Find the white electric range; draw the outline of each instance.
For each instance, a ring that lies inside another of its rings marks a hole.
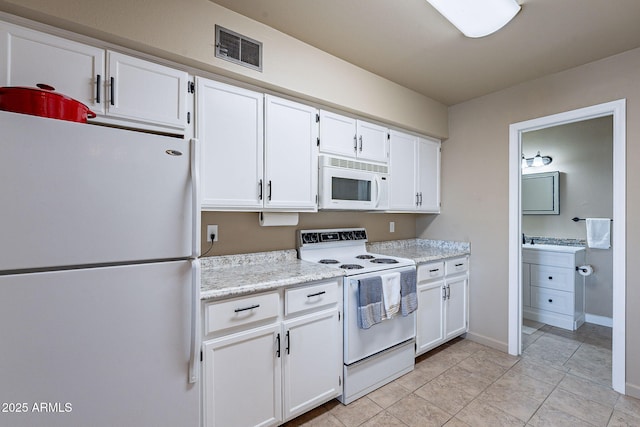
[[[343,342],[344,384],[341,402],[347,404],[414,369],[416,324],[415,313],[404,316],[397,316],[378,323],[367,329],[360,328],[358,324],[357,309],[360,280],[373,276],[416,269],[415,262],[409,259],[371,253],[366,250],[367,234],[365,228],[345,228],[341,229],[302,230],[298,231],[298,254],[300,259],[340,269],[344,272],[343,284],[344,304]]]

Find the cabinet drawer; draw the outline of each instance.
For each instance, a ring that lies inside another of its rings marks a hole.
[[[314,285],[295,288],[285,290],[285,315],[289,315],[308,310],[323,308],[327,306],[337,304],[338,300],[338,285],[336,281],[329,281]]]
[[[531,306],[537,308],[550,311],[557,313],[569,315],[573,315],[574,309],[574,295],[573,293],[531,286]]]
[[[468,257],[458,258],[445,261],[445,274],[448,275],[464,272],[468,271]]]
[[[538,265],[534,264],[530,266],[531,282],[529,283],[533,286],[537,286],[571,292],[574,290],[575,273],[575,269],[564,268]]]
[[[417,281],[420,282],[440,278],[444,276],[445,270],[444,262],[437,262],[433,263],[430,263],[418,265],[417,270]]]
[[[555,252],[533,249],[523,249],[522,252],[523,262],[534,264],[571,268],[575,268],[575,259],[579,254],[575,255],[571,253]]]
[[[277,292],[257,295],[211,303],[205,306],[205,334],[239,326],[246,325],[272,318],[277,318],[279,314],[279,296]]]

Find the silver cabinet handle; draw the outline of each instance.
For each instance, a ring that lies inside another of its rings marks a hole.
[[[361,134],[359,137],[359,151],[362,152],[363,146],[363,138]]]
[[[358,153],[357,152],[357,135],[354,135],[353,139],[354,141],[354,152]]]
[[[442,289],[443,293],[443,300],[446,300],[447,298],[447,290],[446,286],[443,285]]]
[[[447,285],[447,299],[450,299],[450,285]]]

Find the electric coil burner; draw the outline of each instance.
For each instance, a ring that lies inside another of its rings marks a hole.
[[[343,274],[343,326],[344,352],[343,356],[344,370],[343,391],[340,401],[347,404],[397,378],[413,370],[415,358],[415,312],[405,316],[400,315],[382,321],[367,329],[360,328],[358,321],[358,300],[361,287],[366,285],[366,278],[399,274],[415,271],[415,264],[413,260],[366,252],[367,233],[364,228],[357,229],[301,230],[298,235],[298,254],[300,259],[321,264],[331,268],[340,268]]]

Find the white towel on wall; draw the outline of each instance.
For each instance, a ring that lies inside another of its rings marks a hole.
[[[589,248],[604,249],[608,249],[611,247],[610,242],[610,232],[611,218],[586,218],[587,244]]]
[[[390,273],[381,275],[382,281],[384,308],[383,318],[389,319],[395,316],[399,312],[401,295],[400,272]]]

